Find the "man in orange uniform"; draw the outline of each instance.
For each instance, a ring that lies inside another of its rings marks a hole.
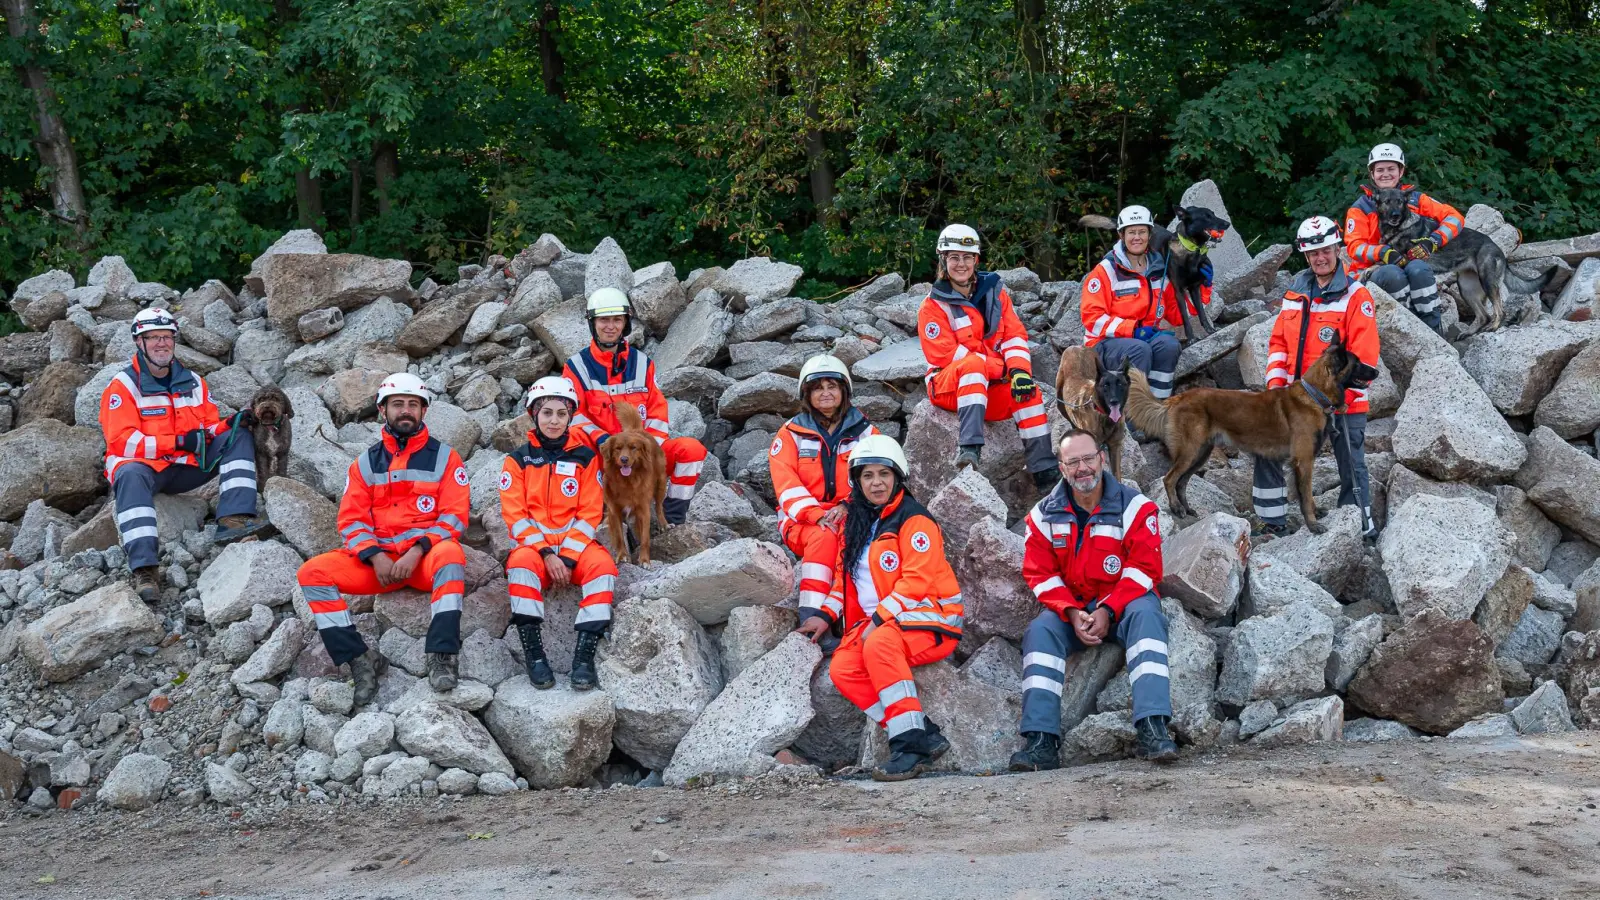
[[[1340,479],[1339,505],[1357,505],[1362,509],[1365,535],[1377,534],[1371,517],[1369,477],[1363,450],[1368,402],[1366,388],[1378,374],[1379,338],[1373,301],[1366,287],[1347,274],[1339,259],[1340,238],[1337,222],[1319,215],[1304,221],[1297,231],[1296,245],[1310,267],[1297,275],[1287,290],[1269,342],[1267,388],[1283,388],[1296,382],[1334,340],[1339,340],[1362,362],[1343,398],[1312,397],[1329,410],[1341,404],[1344,412],[1333,415],[1335,434],[1332,441]],[[1254,463],[1253,505],[1266,533],[1279,534],[1285,530],[1287,495],[1282,462],[1257,456]],[[1308,391],[1316,390],[1301,382]]]
[[[810,358],[801,369],[799,389],[802,412],[781,427],[771,446],[770,470],[779,508],[779,530],[788,548],[800,557],[799,607],[802,623],[820,613],[832,585],[834,568],[838,559],[840,535],[850,494],[849,455],[860,439],[878,432],[850,402],[851,379],[843,362],[828,354]]]
[[[908,469],[903,450],[892,438],[880,434],[862,438],[849,458],[853,489],[847,512],[844,547],[835,571],[834,583],[821,611],[799,630],[816,641],[841,615],[852,622],[833,657],[829,673],[839,691],[888,732],[890,759],[871,773],[875,780],[898,781],[916,777],[950,745],[922,709],[911,669],[949,657],[961,638],[964,616],[961,593],[944,552],[942,531],[905,487]]]
[[[592,340],[590,346],[566,361],[563,374],[579,389],[578,411],[572,426],[593,449],[621,429],[612,404],[627,403],[636,405],[647,430],[661,446],[665,456],[669,484],[663,508],[668,524],[682,524],[707,455],[706,447],[692,437],[669,438],[668,404],[657,383],[654,364],[643,352],[625,341],[631,326],[631,304],[626,294],[616,288],[602,288],[587,299],[587,313]]]
[[[220,416],[203,379],[174,358],[178,325],[166,309],[153,308],[140,311],[131,324],[136,353],[129,365],[106,386],[100,402],[100,420],[105,442],[105,475],[112,486],[117,524],[137,593],[146,603],[155,604],[160,596],[158,535],[154,494],[187,492],[220,476],[217,543],[228,543],[260,529],[255,521],[257,489],[253,439],[248,427],[232,429]]]
[[[1117,219],[1119,241],[1084,279],[1080,305],[1086,347],[1093,348],[1103,370],[1120,369],[1125,361],[1146,374],[1153,397],[1170,398],[1181,348],[1177,337],[1162,326],[1182,324],[1175,291],[1167,276],[1167,253],[1164,247],[1151,248],[1154,221],[1148,208],[1136,205],[1123,208]],[[1210,303],[1210,262],[1206,260],[1202,268],[1202,303]]]
[[[1376,267],[1370,280],[1400,303],[1406,305],[1436,333],[1442,333],[1436,278],[1426,258],[1457,236],[1464,226],[1464,218],[1458,210],[1423,193],[1410,184],[1400,184],[1405,172],[1405,158],[1400,147],[1392,142],[1375,145],[1369,153],[1368,168],[1373,186],[1361,185],[1361,194],[1347,211],[1344,241],[1350,261],[1349,272],[1353,277],[1372,265]],[[1414,213],[1439,221],[1432,233],[1405,247],[1391,247],[1383,244],[1376,201],[1377,191],[1396,187],[1406,192],[1407,205]]]
[[[985,442],[983,422],[1014,418],[1023,442],[1027,467],[1039,489],[1048,488],[1057,479],[1050,451],[1049,427],[1042,398],[1032,378],[1028,337],[998,273],[977,271],[980,247],[978,232],[964,224],[951,224],[942,231],[937,241],[938,277],[928,297],[922,302],[918,319],[919,339],[928,367],[925,382],[930,401],[939,408],[956,412],[959,420],[958,446],[955,463],[958,469],[977,465]]]
[[[374,594],[410,587],[432,591],[431,616],[426,643],[428,681],[435,691],[446,692],[456,686],[460,620],[464,590],[464,557],[460,542],[470,510],[468,475],[456,451],[431,436],[423,422],[431,394],[418,377],[402,372],[387,377],[377,390],[378,406],[384,425],[381,439],[351,463],[337,521],[344,547],[311,558],[299,568],[297,578],[331,660],[337,665],[350,664],[358,707],[371,701],[377,690],[376,658],[352,623],[344,594]]]
[[[598,685],[593,656],[601,635],[609,625],[617,570],[613,558],[595,538],[605,510],[598,455],[568,427],[579,400],[570,380],[560,376],[547,376],[536,381],[526,396],[525,408],[535,423],[527,442],[506,457],[499,480],[502,515],[512,540],[518,544],[506,561],[512,616],[521,640],[530,681],[538,689],[550,688],[555,682],[542,642],[545,587],[580,586],[582,595],[576,621],[577,641],[569,679],[574,690],[587,691]]]

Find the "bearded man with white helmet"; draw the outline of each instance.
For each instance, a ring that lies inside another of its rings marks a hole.
[[[153,495],[184,493],[219,477],[217,543],[226,544],[258,531],[256,466],[248,410],[238,424],[222,419],[204,380],[175,359],[178,324],[167,309],[153,308],[140,311],[131,323],[135,352],[128,366],[111,380],[102,394],[99,418],[105,442],[105,474],[112,487],[118,530],[138,594],[146,603],[155,604],[160,596],[158,526]]]
[[[707,455],[706,447],[691,436],[670,437],[667,400],[657,384],[655,364],[644,352],[626,340],[631,328],[631,302],[626,294],[617,288],[600,288],[587,299],[587,316],[592,340],[589,346],[566,361],[562,374],[578,389],[578,407],[571,427],[594,449],[622,428],[613,408],[622,402],[636,407],[648,433],[660,444],[665,457],[669,484],[662,508],[668,524],[683,524]]]
[[[958,413],[959,429],[955,464],[958,470],[977,465],[985,442],[984,422],[1014,418],[1023,443],[1026,465],[1037,488],[1048,489],[1057,478],[1051,453],[1049,427],[1042,396],[1033,379],[1027,332],[1016,312],[1010,295],[998,273],[979,271],[980,239],[974,228],[952,223],[941,232],[937,241],[938,271],[933,288],[918,310],[918,338],[928,366],[925,381],[929,399],[936,407]]]
[[[498,482],[501,513],[514,547],[506,560],[512,623],[517,627],[530,682],[539,690],[554,686],[554,677],[542,641],[546,589],[573,585],[582,591],[576,618],[577,639],[569,679],[574,690],[592,690],[598,683],[593,659],[599,639],[611,622],[613,594],[618,570],[612,557],[596,538],[605,511],[599,455],[569,427],[578,405],[577,391],[566,377],[547,376],[533,383],[523,404],[533,423],[527,442],[506,456]]]
[[[410,587],[431,593],[430,620],[425,646],[428,681],[435,691],[447,692],[457,685],[461,614],[465,589],[465,557],[460,543],[470,512],[469,476],[457,451],[430,435],[423,421],[432,395],[419,377],[403,372],[386,377],[377,391],[377,404],[383,427],[380,439],[350,465],[336,523],[344,546],[311,558],[298,569],[297,579],[329,656],[335,665],[350,664],[357,707],[370,703],[376,694],[379,657],[367,645],[353,623],[343,594],[370,595]]]
[[[1379,143],[1369,153],[1367,165],[1372,184],[1361,186],[1361,192],[1347,212],[1344,241],[1350,261],[1349,270],[1353,276],[1374,265],[1371,281],[1413,312],[1436,333],[1443,333],[1436,280],[1427,258],[1457,236],[1464,226],[1464,218],[1458,210],[1427,195],[1411,184],[1402,184],[1406,166],[1403,150],[1394,143]],[[1405,192],[1408,207],[1416,214],[1439,221],[1434,231],[1404,247],[1391,247],[1382,241],[1377,205],[1378,191],[1395,188]]]
[[[1363,450],[1368,405],[1367,388],[1378,375],[1379,337],[1373,300],[1366,287],[1348,273],[1339,258],[1340,237],[1338,224],[1325,216],[1314,216],[1300,224],[1294,244],[1309,266],[1297,275],[1286,291],[1269,342],[1266,383],[1268,389],[1287,387],[1298,380],[1332,343],[1339,342],[1361,361],[1341,397],[1313,397],[1331,413],[1335,431],[1332,442],[1340,479],[1339,505],[1356,505],[1362,510],[1365,535],[1377,534],[1371,517],[1369,477]],[[1253,506],[1266,534],[1283,533],[1288,501],[1282,462],[1257,456],[1254,461]]]

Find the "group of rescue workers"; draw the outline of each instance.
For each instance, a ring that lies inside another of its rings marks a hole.
[[[1062,695],[1067,658],[1110,639],[1124,648],[1140,757],[1160,761],[1177,758],[1170,720],[1167,625],[1156,589],[1163,576],[1157,506],[1111,475],[1105,449],[1087,432],[1069,428],[1053,446],[1023,327],[999,275],[978,270],[981,238],[970,226],[952,223],[937,238],[938,278],[917,317],[929,401],[959,417],[957,469],[980,464],[986,421],[1015,419],[1034,486],[1045,494],[1026,517],[1025,579],[1044,608],[1023,634],[1023,748],[1010,760],[1013,770],[1053,769],[1059,764]],[[912,670],[951,656],[963,635],[963,599],[937,523],[908,489],[909,465],[900,444],[874,427],[852,403],[852,380],[842,360],[823,354],[806,361],[799,376],[800,412],[780,429],[769,450],[782,539],[799,560],[799,631],[832,652],[831,675],[839,691],[887,731],[891,755],[872,774],[883,781],[916,777],[951,744],[922,708]],[[604,507],[598,448],[620,428],[613,404],[632,403],[667,456],[667,524],[682,524],[708,451],[697,439],[668,435],[667,405],[650,358],[627,338],[633,327],[627,294],[608,287],[587,297],[591,344],[527,390],[528,441],[506,457],[498,482],[502,518],[515,547],[505,560],[510,608],[532,685],[547,689],[556,683],[541,635],[547,589],[574,586],[581,591],[569,680],[576,691],[596,688],[595,651],[611,620],[617,564],[598,538]],[[455,688],[466,572],[461,542],[471,508],[468,473],[456,451],[430,434],[425,421],[432,393],[416,375],[400,372],[385,378],[376,394],[382,437],[350,465],[337,519],[342,546],[303,563],[298,582],[332,663],[350,668],[357,706],[376,696],[380,658],[358,632],[345,597],[412,587],[432,594],[425,650],[428,684],[440,693]],[[250,411],[224,420],[202,380],[174,357],[178,325],[167,310],[150,308],[133,320],[134,359],[105,389],[100,411],[118,527],[138,594],[152,605],[160,598],[155,494],[184,492],[219,477],[217,542],[241,540],[260,530]],[[1359,505],[1372,532],[1363,444],[1367,384],[1377,375],[1378,338],[1372,299],[1356,274],[1375,266],[1371,277],[1437,331],[1439,303],[1427,256],[1460,231],[1460,213],[1404,184],[1401,148],[1381,143],[1369,154],[1368,171],[1377,189],[1402,186],[1414,208],[1441,221],[1437,232],[1401,253],[1380,243],[1373,189],[1364,187],[1341,228],[1320,215],[1301,223],[1295,241],[1308,266],[1287,289],[1272,335],[1266,374],[1269,389],[1288,387],[1337,338],[1365,364],[1336,418],[1340,505]],[[1106,368],[1129,363],[1147,373],[1153,395],[1170,396],[1179,349],[1180,314],[1148,208],[1130,205],[1117,217],[1118,242],[1086,277],[1080,302],[1086,341]],[[1282,532],[1288,501],[1280,462],[1257,458],[1252,498],[1264,531]]]

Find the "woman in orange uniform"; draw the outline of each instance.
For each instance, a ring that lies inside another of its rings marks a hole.
[[[900,445],[881,433],[862,438],[850,455],[851,498],[847,505],[843,546],[834,574],[834,583],[820,615],[831,623],[842,615],[849,626],[832,660],[831,676],[840,693],[888,731],[891,757],[871,773],[875,780],[898,781],[916,777],[951,746],[922,710],[911,669],[950,657],[960,640],[963,623],[962,597],[944,551],[942,533],[927,511],[906,489],[907,463]]]
[[[771,446],[770,470],[780,512],[779,529],[787,546],[800,558],[799,604],[802,628],[808,635],[828,630],[829,621],[821,617],[833,580],[850,487],[848,458],[860,439],[878,432],[851,403],[852,383],[844,362],[830,355],[819,355],[807,361],[800,374],[801,413],[781,427]]]
[[[578,404],[577,392],[566,377],[550,376],[539,379],[529,390],[524,404],[535,425],[526,443],[506,457],[499,480],[502,514],[515,547],[506,562],[513,624],[517,626],[531,683],[542,690],[555,684],[542,642],[545,589],[577,585],[583,590],[576,621],[577,641],[569,677],[574,690],[590,690],[598,684],[593,659],[599,639],[610,623],[614,587],[618,571],[612,557],[595,538],[604,510],[598,454],[569,427]]]

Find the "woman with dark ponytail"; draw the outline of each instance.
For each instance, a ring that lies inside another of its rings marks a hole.
[[[842,694],[888,731],[891,754],[888,761],[871,772],[875,780],[898,781],[916,777],[951,745],[922,711],[911,669],[950,657],[959,641],[963,623],[962,601],[956,579],[944,555],[942,533],[927,511],[905,488],[908,466],[900,444],[884,434],[863,437],[849,456],[851,494],[845,514],[843,544],[830,593],[819,614],[831,624],[842,616],[846,630],[830,667],[831,677]]]

